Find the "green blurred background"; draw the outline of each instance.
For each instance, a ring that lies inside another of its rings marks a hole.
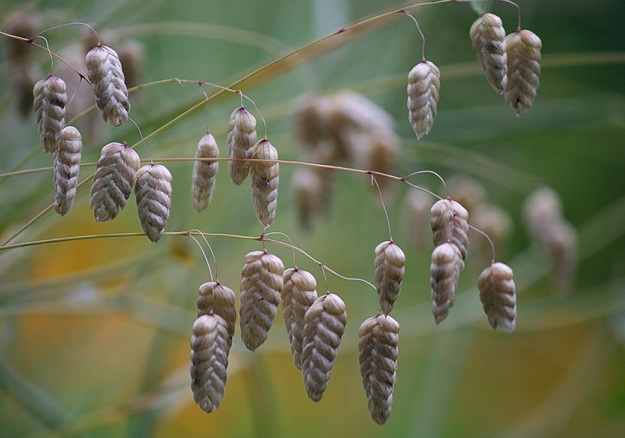
[[[474,283],[490,256],[476,243],[461,278],[456,305],[441,326],[435,326],[430,310],[429,275],[431,244],[412,247],[404,208],[408,187],[398,184],[386,200],[395,241],[407,252],[407,275],[393,314],[401,326],[397,380],[392,416],[382,427],[370,420],[358,367],[357,331],[361,322],[378,311],[377,295],[366,285],[328,276],[328,287],[346,301],[349,321],[329,387],[320,403],[308,400],[300,372],[293,367],[283,323],[278,317],[267,342],[255,354],[246,351],[237,334],[230,357],[229,379],[220,409],[208,415],[194,405],[189,385],[189,340],[198,286],[210,277],[198,246],[189,238],[167,235],[156,246],[143,237],[83,240],[0,251],[0,437],[123,436],[317,437],[321,436],[398,437],[518,436],[523,437],[625,436],[625,30],[621,1],[520,1],[523,27],[534,31],[543,41],[543,67],[537,100],[529,113],[518,118],[489,87],[475,59],[467,32],[476,15],[469,4],[453,2],[413,10],[427,39],[426,56],[441,69],[441,97],[434,129],[418,143],[407,122],[405,89],[407,72],[421,59],[421,41],[413,23],[402,15],[376,21],[323,43],[240,84],[243,91],[256,102],[267,122],[269,138],[285,160],[303,159],[292,128],[297,97],[304,92],[332,92],[347,88],[358,90],[394,117],[403,145],[396,176],[431,168],[446,178],[467,175],[484,186],[487,200],[511,214],[514,229],[496,257],[514,268],[518,297],[517,330],[511,335],[489,328]],[[0,7],[1,31],[18,8],[37,12],[41,29],[73,21],[90,22],[110,45],[136,41],[144,51],[139,83],[176,78],[228,85],[285,54],[352,23],[402,5],[389,0],[61,1],[3,1]],[[388,237],[384,213],[367,177],[340,172],[331,215],[311,232],[304,232],[297,224],[289,183],[296,166],[282,165],[278,216],[270,231],[286,232],[294,243],[343,275],[373,280],[373,248]],[[19,117],[9,66],[2,55],[0,95],[0,236],[3,243],[54,200],[49,156],[41,152],[33,113]],[[565,215],[579,233],[579,262],[575,287],[566,293],[556,291],[543,258],[531,242],[522,219],[522,204],[527,195],[539,185],[552,186],[562,197]],[[191,162],[170,162],[175,184],[168,231],[190,230],[258,236],[262,231],[254,216],[248,183],[235,188],[222,165],[212,205],[199,215],[190,204]],[[210,128],[225,153],[225,130],[230,112],[241,102],[235,95],[224,95],[147,140],[153,160],[193,156],[198,139]],[[65,236],[141,231],[133,200],[114,222],[96,224],[89,209],[89,181],[80,189],[72,212],[61,218],[49,211],[24,230],[11,244]],[[131,115],[146,137],[215,90],[172,81],[133,92]],[[237,291],[245,253],[261,248],[258,242],[217,237],[208,239],[217,259],[219,280]],[[84,141],[83,163],[95,162],[104,143],[126,139],[131,145],[141,139],[131,124],[121,128],[106,127],[96,114],[78,119]],[[85,26],[69,26],[45,33],[51,50],[60,53],[84,52]],[[511,5],[496,1],[491,10],[502,18],[508,32],[516,28],[516,11]],[[43,78],[50,70],[49,56],[42,50],[30,48],[31,64]],[[298,254],[297,265],[312,272],[324,290],[319,267]],[[421,175],[410,180],[445,194],[433,176]],[[291,267],[292,252],[282,246],[267,245]],[[94,166],[83,166],[81,180],[89,178]],[[0,52],[5,55],[8,38],[1,37]],[[7,177],[7,171],[36,169]],[[62,65],[56,60],[54,74],[61,74]]]

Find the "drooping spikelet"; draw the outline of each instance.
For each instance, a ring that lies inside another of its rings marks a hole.
[[[295,203],[299,225],[305,230],[310,230],[313,226],[317,219],[318,219],[327,213],[327,195],[324,191],[325,184],[322,179],[322,174],[315,169],[304,166],[296,170],[292,176],[291,185],[292,196]]]
[[[468,235],[469,228],[468,223],[468,213],[466,209],[456,201],[449,199],[441,199],[434,204],[431,209],[431,226],[433,233],[433,240],[435,247],[445,242],[452,242],[460,251],[463,261],[466,260],[469,242]]]
[[[212,281],[203,283],[199,287],[199,294],[197,302],[198,313],[198,317],[207,314],[216,314],[222,317],[226,322],[229,336],[228,341],[230,347],[235,331],[236,319],[235,294],[231,289],[218,282]]]
[[[65,125],[65,117],[67,97],[66,94],[66,84],[64,80],[55,76],[50,76],[39,81],[34,85],[33,92],[34,100],[33,107],[35,112],[38,128],[44,151],[47,152],[53,152],[59,147],[61,132]]]
[[[430,269],[431,297],[432,301],[432,311],[437,325],[446,318],[450,309],[453,305],[455,300],[455,294],[460,272],[464,267],[464,263],[460,251],[455,244],[447,242],[436,247],[432,253],[432,259]]]
[[[379,244],[375,249],[375,273],[376,287],[379,298],[380,306],[386,316],[392,309],[398,297],[405,274],[405,256],[402,250],[393,241],[386,241]]]
[[[92,85],[92,89],[96,98],[96,104],[100,110],[104,120],[116,126],[123,124],[128,120],[128,112],[130,109],[130,104],[121,63],[118,54],[110,47],[103,45],[97,45],[88,52],[86,56],[86,65],[88,72],[88,78]]]
[[[539,80],[541,69],[541,65],[540,67],[542,43],[539,37],[529,30],[520,30],[506,36],[505,40],[505,44],[507,56],[507,86],[504,94],[506,102],[513,107],[519,116],[529,110],[536,96],[537,90],[539,86]]]
[[[165,229],[170,210],[172,189],[172,175],[165,166],[157,164],[148,164],[139,169],[136,174],[135,193],[138,210],[138,214],[143,230],[151,241],[158,242],[162,236]]]
[[[379,424],[384,424],[390,415],[393,401],[393,392],[396,379],[397,360],[398,356],[399,328],[399,323],[390,316],[378,315],[364,320],[359,330],[359,358],[361,374],[371,416],[374,421]]]
[[[256,120],[252,114],[243,107],[239,107],[233,111],[230,117],[227,136],[228,158],[235,159],[245,159],[249,158],[250,150],[256,143],[257,136],[256,129]],[[240,185],[248,175],[250,163],[246,161],[233,161],[228,162],[229,173],[231,178],[236,185]]]
[[[480,297],[490,325],[495,329],[499,327],[510,333],[515,329],[516,309],[516,305],[515,284],[513,280],[513,270],[504,264],[498,262],[492,264],[482,272],[478,279],[478,288],[480,292]]]
[[[283,287],[282,291],[283,317],[291,346],[291,350],[295,366],[299,369],[303,368],[301,357],[304,332],[305,313],[317,298],[316,281],[312,274],[307,271],[296,268],[289,268],[283,272]]]
[[[431,129],[437,113],[437,107],[439,99],[440,79],[440,70],[431,62],[425,60],[418,64],[409,72],[407,89],[408,97],[407,103],[409,111],[409,119],[413,129],[418,139],[428,134]]]
[[[219,161],[204,161],[196,160],[193,167],[192,182],[192,193],[194,206],[198,212],[202,211],[210,204],[214,190],[216,177],[219,165]],[[219,150],[213,135],[208,132],[199,140],[195,154],[195,158],[217,158],[219,155]]]
[[[136,152],[125,144],[113,142],[103,147],[97,165],[91,192],[90,208],[94,209],[94,216],[96,221],[100,222],[114,219],[125,206],[134,186],[136,174],[140,164],[140,158]]]
[[[207,314],[197,318],[192,327],[191,348],[190,358],[191,362],[190,370],[191,380],[191,387],[195,402],[201,409],[207,413],[219,408],[221,400],[224,394],[227,377],[229,347],[227,323],[222,317],[216,314]]]
[[[274,161],[265,161],[263,162],[252,162],[250,169],[252,181],[252,195],[255,208],[255,212],[258,219],[263,226],[268,226],[272,224],[276,214],[279,179],[279,164]],[[268,140],[262,139],[254,147],[254,151],[250,158],[262,160],[278,160],[278,152]]]
[[[504,41],[506,35],[500,18],[492,13],[484,13],[474,22],[470,29],[470,35],[475,53],[479,62],[483,68],[484,72],[489,83],[498,94],[502,94],[506,88],[507,82],[507,58],[506,49]]]
[[[61,132],[59,147],[54,153],[54,177],[55,197],[54,204],[56,212],[61,215],[65,215],[70,209],[76,196],[76,192],[82,152],[82,139],[79,131],[74,126],[66,126]]]
[[[577,234],[575,229],[570,222],[566,220],[563,214],[563,207],[559,195],[552,189],[548,187],[542,187],[535,190],[526,200],[524,204],[524,212],[525,220],[533,241],[543,253],[550,265],[551,272],[556,282],[558,289],[563,292],[570,290],[574,283],[578,249]]]
[[[305,314],[305,321],[302,356],[301,356],[305,387],[308,395],[313,401],[320,401],[324,392],[327,388],[340,342],[347,323],[347,317],[344,301],[337,295],[329,292],[326,294],[318,297]]]
[[[264,343],[273,322],[276,316],[283,286],[283,279],[284,265],[278,257],[264,251],[252,251],[245,256],[245,264],[242,270],[242,277],[240,293],[240,317],[241,337],[245,345],[249,350],[254,351]]]

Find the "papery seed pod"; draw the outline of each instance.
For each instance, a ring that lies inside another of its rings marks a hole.
[[[432,311],[437,325],[446,318],[450,309],[454,303],[456,290],[460,272],[464,267],[464,263],[460,251],[455,244],[447,242],[436,247],[432,253],[432,259],[430,269],[431,297],[432,301]]]
[[[486,191],[483,185],[475,179],[469,176],[456,174],[447,180],[447,184],[446,184],[448,192],[454,194],[454,200],[465,208],[471,216],[471,214],[473,209],[480,204],[486,199]]]
[[[103,147],[97,164],[91,191],[90,208],[94,210],[94,216],[96,221],[100,222],[114,219],[120,210],[124,208],[131,193],[134,185],[137,171],[140,165],[140,158],[136,152],[125,144],[113,142]]]
[[[269,161],[265,162],[252,162],[250,169],[252,181],[252,194],[256,215],[260,223],[265,227],[271,225],[276,215],[277,202],[279,179],[279,164],[274,161]],[[267,160],[278,160],[278,152],[268,140],[265,139],[258,142],[251,157],[252,159]]]
[[[541,69],[541,65],[540,67],[542,43],[539,37],[529,30],[520,30],[506,36],[505,40],[505,44],[507,56],[507,77],[508,82],[504,94],[506,102],[514,109],[519,116],[529,110],[536,96],[537,90],[539,86],[539,80]]]
[[[194,206],[198,212],[202,211],[210,204],[214,190],[216,177],[219,166],[219,161],[202,161],[194,160],[192,179],[192,193]],[[195,158],[217,158],[219,155],[219,150],[213,135],[208,132],[199,140],[195,154]]]
[[[545,239],[548,235],[552,227],[552,223],[561,221],[563,213],[563,208],[561,199],[557,192],[549,187],[540,187],[531,193],[524,202],[523,208],[524,218],[527,226],[534,240],[539,242]]]
[[[344,135],[345,142],[350,150],[350,160],[348,164],[356,169],[370,170],[382,173],[391,174],[395,170],[400,150],[400,145],[397,137],[391,129],[386,131],[367,131],[348,133]],[[391,186],[387,178],[376,178],[376,191],[378,186],[387,195]]]
[[[256,143],[257,136],[256,129],[256,120],[252,114],[243,107],[239,107],[233,111],[230,117],[227,136],[228,158],[235,159],[247,159],[250,155],[250,150]],[[229,161],[228,165],[230,177],[236,185],[240,185],[245,179],[249,173],[250,162],[246,161]]]
[[[303,229],[308,230],[312,229],[316,220],[324,215],[327,207],[324,203],[325,198],[324,193],[324,185],[320,173],[315,170],[308,167],[301,167],[294,172],[291,182],[292,195],[295,202],[297,216],[299,224]]]
[[[65,108],[67,99],[66,92],[66,85],[62,78],[54,76],[50,76],[37,82],[33,89],[33,94],[34,100],[33,107],[36,115],[36,119],[41,140],[45,152],[53,152],[59,147],[61,132],[65,125]]]
[[[510,333],[515,329],[516,309],[516,305],[515,284],[513,280],[513,270],[503,263],[493,263],[481,273],[478,279],[478,288],[480,292],[480,299],[482,303],[489,322],[493,329],[500,328]]]
[[[262,251],[252,251],[245,256],[245,264],[242,270],[242,277],[240,293],[240,319],[241,337],[245,345],[249,350],[254,351],[264,343],[267,338],[270,329],[276,316],[283,286],[283,278],[284,266],[281,260],[275,255]]]
[[[437,113],[437,107],[439,99],[440,79],[440,71],[431,61],[423,61],[418,64],[409,72],[407,89],[408,97],[407,104],[409,111],[409,119],[418,140],[422,138],[430,132]]]
[[[229,338],[229,346],[231,346],[233,337],[235,333],[236,320],[235,293],[229,288],[218,282],[211,281],[203,283],[199,287],[199,294],[197,302],[198,316],[209,314],[215,314],[220,316],[226,321]]]
[[[469,242],[468,237],[468,213],[466,209],[456,201],[449,199],[443,199],[436,202],[431,209],[431,226],[433,233],[433,240],[435,247],[445,242],[450,242],[456,245],[460,251],[463,261],[466,260]]]
[[[305,316],[306,312],[317,298],[316,281],[314,277],[307,271],[296,268],[289,268],[283,272],[283,287],[281,296],[283,307],[283,317],[289,338],[294,364],[298,369],[302,369],[302,362],[301,357],[303,341]]]
[[[162,236],[166,226],[170,211],[172,188],[172,176],[168,169],[164,166],[159,164],[149,164],[140,168],[136,174],[135,193],[138,210],[138,215],[143,229],[149,239],[153,242],[158,242]]]
[[[219,407],[224,393],[227,380],[227,374],[229,347],[227,323],[222,317],[216,314],[201,315],[193,324],[191,342],[190,365],[191,385],[195,403],[208,414]]]
[[[121,63],[118,55],[112,48],[102,45],[98,45],[91,49],[86,56],[86,65],[88,72],[88,77],[96,98],[96,104],[100,110],[105,121],[109,122],[115,126],[119,126],[128,120],[128,113],[130,106],[127,89]]]
[[[390,316],[378,315],[364,321],[359,329],[359,354],[360,370],[371,416],[374,421],[379,424],[384,424],[390,416],[393,400],[393,393],[396,376],[398,352],[399,332],[399,323]]]
[[[475,227],[488,235],[497,249],[503,247],[510,234],[513,226],[511,217],[507,212],[496,206],[486,203],[480,203],[473,208],[471,215],[472,219],[472,223]],[[489,243],[484,239],[478,239],[476,242],[480,245],[486,246]],[[481,251],[473,251],[474,254]]]
[[[502,94],[506,88],[507,82],[507,57],[505,44],[504,40],[506,35],[500,18],[492,13],[484,13],[474,22],[470,29],[470,35],[475,53],[479,62],[483,68],[484,72],[489,83],[498,94]]]
[[[394,303],[398,297],[405,274],[405,256],[402,250],[393,241],[386,241],[379,244],[375,249],[375,262],[374,260],[376,287],[379,298],[380,306],[386,316],[393,309]]]
[[[79,131],[74,126],[66,126],[61,132],[59,147],[54,153],[54,177],[55,197],[54,204],[56,212],[61,215],[65,215],[70,209],[76,195],[77,185],[81,159],[82,149],[82,139]]]
[[[337,295],[329,292],[317,298],[305,314],[303,348],[301,356],[305,387],[308,395],[313,401],[320,401],[327,388],[337,354],[339,345],[347,323],[347,317],[344,301]]]

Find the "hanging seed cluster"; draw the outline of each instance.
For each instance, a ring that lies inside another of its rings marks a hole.
[[[198,286],[197,317],[192,326],[190,361],[191,387],[196,404],[207,413],[217,410],[225,393],[229,355],[234,339],[238,319],[241,341],[249,351],[256,351],[266,342],[280,305],[295,367],[302,372],[304,388],[311,401],[320,401],[327,389],[347,323],[346,303],[330,290],[319,297],[314,275],[296,267],[285,269],[282,260],[264,249],[247,253],[241,273],[238,313],[235,292],[218,281],[208,281]],[[298,141],[309,160],[329,167],[302,167],[295,172],[291,187],[301,224],[307,229],[329,212],[335,185],[333,166],[347,166],[391,174],[397,165],[400,141],[393,131],[393,118],[363,95],[348,91],[325,96],[301,96],[295,114]],[[364,321],[358,330],[360,371],[370,414],[375,423],[384,424],[391,414],[398,359],[399,323],[390,315],[399,296],[406,272],[406,255],[391,238],[379,244],[374,251],[374,277],[380,312]],[[165,232],[172,201],[172,174],[165,166],[151,162],[143,167],[136,151],[125,143],[111,142],[102,148],[91,188],[90,206],[97,222],[112,220],[123,210],[134,188],[140,225],[150,241],[159,242]],[[541,41],[534,33],[523,29],[506,36],[501,19],[493,14],[482,14],[472,25],[469,33],[475,53],[489,83],[519,115],[529,110],[535,98],[540,77]],[[429,210],[434,249],[431,256],[430,283],[432,310],[436,324],[443,322],[454,303],[459,278],[467,260],[469,243],[469,208],[477,218],[483,194],[462,183],[456,200],[442,199],[430,207],[422,196],[410,196],[410,207],[416,223]],[[69,211],[75,199],[82,151],[82,136],[76,127],[66,125],[67,84],[59,77],[51,75],[32,86],[33,106],[44,151],[54,153],[54,209],[62,216]],[[253,208],[262,227],[270,227],[276,218],[279,177],[278,151],[266,137],[258,140],[255,117],[242,105],[231,113],[226,134],[229,177],[239,187],[250,174]],[[138,65],[142,48],[127,46],[117,52],[110,47],[91,40],[85,60],[90,86],[103,119],[117,127],[129,119],[130,103],[126,84],[136,82],[137,71],[123,72],[121,63]],[[574,231],[561,217],[561,206],[552,193],[543,192],[532,195],[526,204],[526,216],[532,236],[550,257],[560,283],[570,284],[576,243]],[[493,261],[477,278],[480,298],[490,326],[512,332],[516,324],[516,294],[512,270],[503,263]],[[409,72],[407,85],[409,121],[418,140],[430,133],[438,110],[441,72],[433,62],[425,59]],[[198,213],[210,205],[214,191],[220,151],[213,135],[207,131],[200,139],[195,150],[191,186],[192,202]],[[15,64],[23,63],[23,55],[9,47],[9,55]],[[384,193],[388,190],[384,179],[375,182]]]

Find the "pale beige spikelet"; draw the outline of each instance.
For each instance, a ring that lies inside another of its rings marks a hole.
[[[485,187],[477,180],[469,176],[460,174],[456,174],[448,179],[446,184],[448,192],[454,194],[453,199],[467,210],[470,215],[475,207],[486,200],[487,195]]]
[[[409,111],[409,120],[418,139],[422,138],[430,132],[437,113],[437,106],[439,101],[440,79],[440,71],[432,62],[424,60],[415,66],[409,73],[407,91],[408,97],[407,104]]]
[[[292,197],[295,203],[296,212],[299,225],[305,230],[312,229],[316,221],[327,213],[326,193],[324,191],[324,183],[322,179],[322,174],[315,169],[305,166],[296,170],[293,175],[291,182],[291,187]]]
[[[215,185],[216,177],[219,166],[219,162],[210,160],[204,161],[197,160],[194,161],[192,177],[192,196],[195,209],[199,212],[207,208],[211,201]],[[213,135],[207,132],[198,142],[195,154],[195,158],[217,158],[219,155],[219,149]]]
[[[470,29],[470,36],[476,56],[483,69],[489,83],[498,94],[502,94],[506,88],[507,82],[507,58],[505,42],[505,31],[500,17],[491,13],[484,13],[474,22]]]
[[[226,321],[229,338],[229,345],[231,345],[235,333],[236,319],[235,294],[233,290],[217,281],[210,281],[204,283],[199,286],[199,294],[197,302],[198,313],[198,317],[207,314],[216,314],[220,316]]]
[[[229,120],[227,136],[228,158],[233,159],[246,159],[250,157],[251,150],[256,143],[257,138],[256,127],[256,120],[254,116],[242,106],[233,111]],[[229,173],[232,180],[236,185],[241,185],[249,173],[250,162],[231,160],[228,164]]]
[[[283,279],[284,265],[278,257],[265,251],[252,251],[245,256],[245,264],[242,270],[242,278],[240,290],[240,319],[241,337],[245,345],[249,350],[254,351],[266,341],[269,331],[276,316],[283,286]]]
[[[492,264],[482,272],[478,279],[478,288],[480,292],[480,299],[482,303],[489,322],[493,329],[500,328],[510,333],[515,330],[515,322],[517,313],[516,306],[515,284],[513,278],[513,270],[505,264],[497,262]]]
[[[405,275],[405,256],[402,250],[392,241],[384,241],[375,248],[375,258],[374,263],[375,269],[374,274],[376,282],[376,289],[379,296],[379,300],[380,306],[385,315],[391,312],[400,292],[402,282]]]
[[[397,321],[390,316],[378,315],[364,321],[359,329],[359,354],[360,370],[366,395],[368,400],[368,406],[372,419],[379,424],[383,424],[388,420],[392,408],[394,387],[396,380],[399,334],[400,327]]]
[[[59,147],[54,153],[54,177],[55,197],[54,201],[55,211],[60,215],[65,215],[70,209],[76,195],[79,171],[82,153],[82,138],[80,133],[74,126],[66,126],[61,132]]]
[[[54,152],[59,146],[62,129],[65,127],[65,118],[67,98],[66,91],[66,84],[64,80],[55,76],[50,76],[37,82],[33,88],[33,93],[34,101],[33,105],[41,141],[45,152]]]
[[[329,292],[324,295],[318,297],[305,314],[303,346],[301,357],[305,388],[309,397],[314,401],[320,401],[328,385],[342,336],[343,336],[347,322],[347,317],[344,301],[337,295]]]
[[[539,187],[526,200],[523,207],[525,220],[533,241],[544,255],[549,264],[551,273],[556,283],[557,288],[562,292],[567,292],[574,286],[578,252],[578,241],[576,229],[563,217],[563,207],[558,193],[548,187]]]
[[[227,372],[229,348],[227,322],[220,316],[216,314],[200,315],[194,323],[192,328],[190,364],[191,387],[195,402],[204,412],[209,413],[219,408],[224,393],[227,380]]]
[[[460,251],[455,244],[447,242],[438,246],[433,250],[431,259],[430,274],[432,309],[436,324],[441,323],[447,316],[454,303],[456,290],[460,272],[464,267],[464,263]]]
[[[172,176],[168,169],[164,166],[159,164],[149,164],[140,168],[136,173],[135,192],[138,214],[142,227],[148,238],[153,242],[158,242],[161,238],[164,232],[170,211],[172,188]]]
[[[463,261],[466,260],[469,243],[468,233],[469,229],[468,220],[468,213],[466,209],[456,201],[449,199],[441,199],[434,204],[431,209],[431,226],[433,233],[433,241],[435,246],[441,245],[442,243],[449,242],[453,243],[459,250]]]
[[[137,171],[140,165],[140,158],[134,150],[124,143],[112,142],[103,147],[97,164],[91,191],[90,208],[94,210],[94,219],[99,222],[114,219],[125,206],[134,186]]]
[[[513,227],[513,222],[509,213],[497,206],[487,203],[480,203],[474,207],[471,214],[472,220],[472,225],[485,233],[489,236],[496,248],[500,248],[504,246],[510,235]],[[485,239],[481,238],[476,241],[480,248],[485,250],[489,242]],[[472,253],[480,253],[483,251],[475,250]],[[486,249],[485,254],[489,253]]]
[[[290,343],[294,364],[298,369],[302,369],[302,363],[301,356],[303,345],[305,315],[307,311],[317,298],[316,281],[313,275],[307,271],[296,268],[289,268],[283,272],[283,287],[281,296],[283,307],[283,317]]]
[[[96,100],[96,105],[100,110],[105,121],[109,122],[115,126],[119,126],[128,120],[128,113],[130,109],[130,104],[122,66],[118,54],[110,47],[103,45],[97,45],[90,50],[86,56],[86,64],[88,75]]]
[[[254,151],[250,158],[261,160],[271,160],[260,162],[251,162],[250,170],[252,181],[252,196],[255,208],[256,215],[260,223],[264,226],[270,226],[273,222],[276,215],[278,191],[279,179],[279,164],[273,160],[278,160],[278,153],[275,147],[267,140],[263,139],[254,147]]]
[[[507,57],[507,85],[504,94],[506,102],[515,110],[518,116],[529,111],[536,96],[539,85],[542,42],[539,37],[529,30],[519,30],[505,37],[505,42]]]

